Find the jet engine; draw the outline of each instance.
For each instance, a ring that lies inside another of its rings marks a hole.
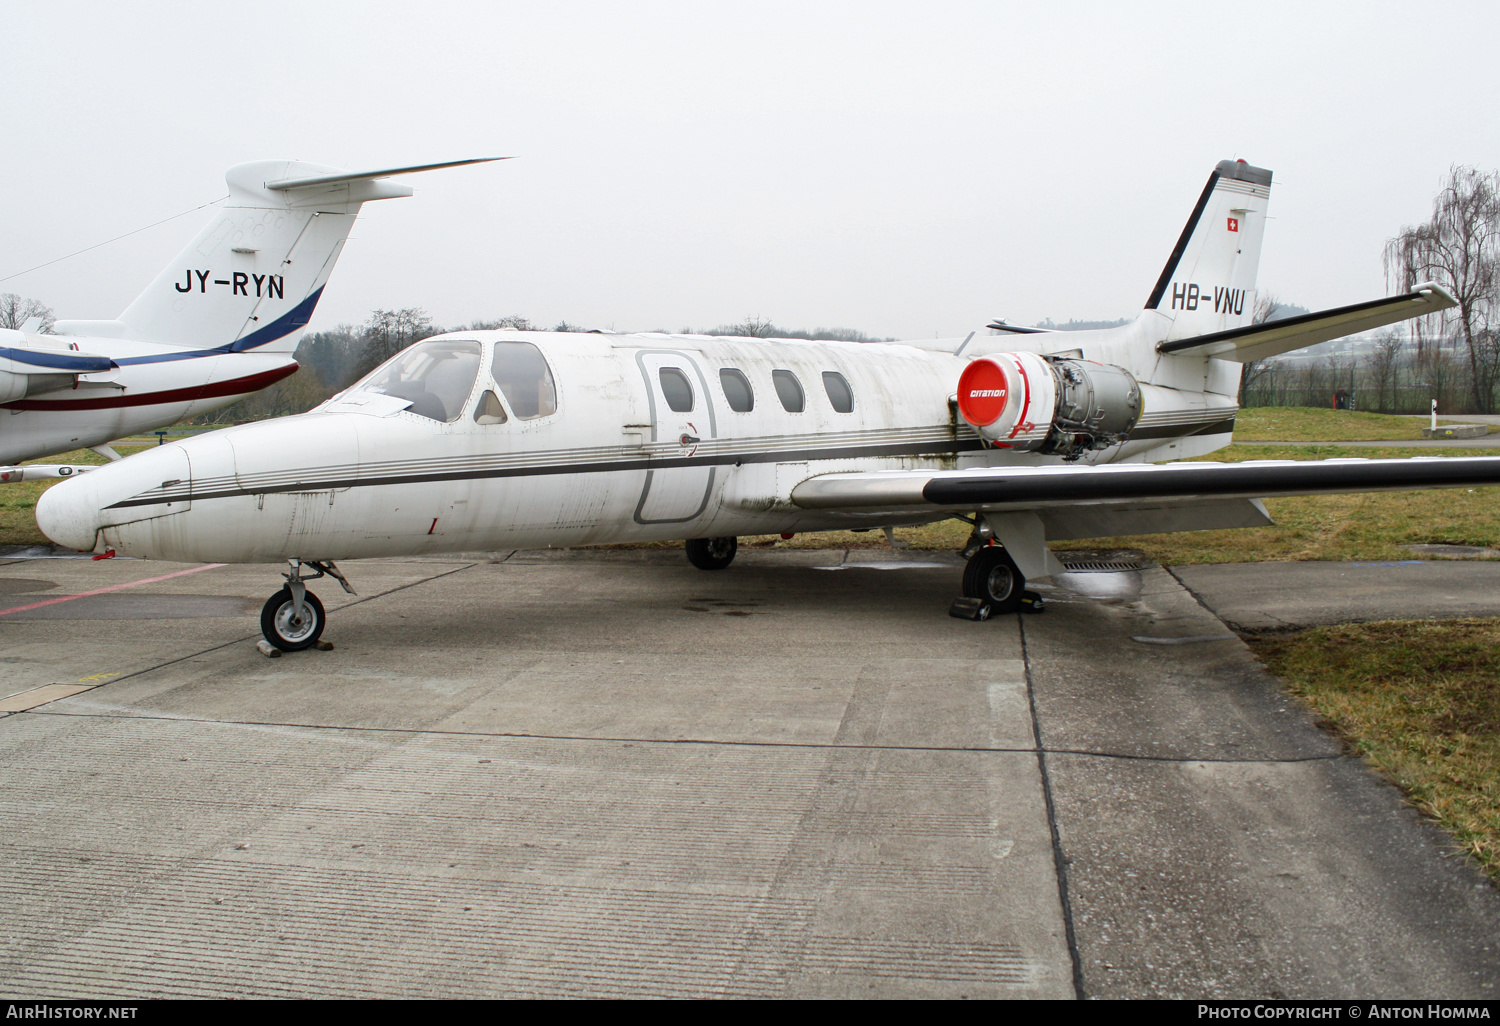
[[[1124,441],[1141,416],[1141,388],[1132,375],[1123,368],[1080,359],[1047,357],[1025,352],[995,354],[973,360],[960,375],[957,402],[959,412],[990,445],[1076,459],[1087,451],[1104,449]]]
[[[77,376],[70,374],[21,374],[0,368],[0,403],[9,402],[33,395],[73,387],[77,380]]]

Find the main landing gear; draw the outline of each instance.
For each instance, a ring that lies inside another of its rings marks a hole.
[[[950,616],[979,621],[988,620],[992,615],[1022,612],[1044,612],[1044,602],[1038,594],[1025,590],[1026,579],[1009,553],[995,542],[991,533],[981,519],[964,552],[968,559],[962,578],[963,597],[956,599],[949,610]]]
[[[691,564],[702,570],[720,570],[730,566],[737,552],[737,537],[721,537],[704,539],[688,539],[685,546],[687,558]]]
[[[282,574],[288,584],[267,600],[261,614],[261,628],[267,643],[282,651],[299,651],[312,647],[317,643],[326,623],[325,609],[319,599],[306,589],[305,581],[330,576],[337,580],[348,594],[355,595],[355,591],[332,561],[302,561],[298,559],[289,559],[289,573]],[[317,570],[315,574],[305,579],[301,576],[308,567]]]

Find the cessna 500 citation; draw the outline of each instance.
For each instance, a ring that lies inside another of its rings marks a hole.
[[[0,328],[0,424],[0,464],[92,446],[110,459],[119,459],[107,442],[219,408],[267,387],[298,370],[291,354],[314,310],[363,202],[413,195],[410,187],[382,180],[395,175],[482,162],[489,158],[357,173],[299,161],[277,160],[238,164],[225,174],[231,195],[218,214],[115,321],[62,320],[50,335]],[[61,477],[95,469],[88,465],[0,466],[0,483]]]
[[[1500,459],[1345,460],[1222,464],[1149,462],[1205,454],[1230,443],[1241,363],[1449,307],[1454,301],[1438,284],[1423,284],[1406,294],[1266,324],[1249,324],[1272,173],[1226,160],[1215,169],[1140,316],[1117,329],[1062,334],[1021,329],[1002,335],[902,344],[862,344],[650,334],[455,332],[415,344],[308,414],[231,428],[144,452],[47,491],[36,507],[40,528],[62,546],[177,561],[290,562],[286,585],[267,601],[261,623],[268,642],[286,651],[307,648],[324,630],[325,612],[305,581],[329,574],[349,588],[335,560],[453,551],[685,539],[690,562],[706,570],[728,566],[740,535],[909,525],[955,516],[974,525],[962,584],[973,619],[1020,608],[1025,581],[1059,571],[1047,540],[1266,525],[1265,496],[1500,483]]]

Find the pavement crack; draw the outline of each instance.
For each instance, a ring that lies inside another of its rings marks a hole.
[[[962,753],[1008,755],[1062,755],[1161,763],[1206,763],[1236,765],[1275,765],[1337,760],[1345,757],[1342,753],[1290,758],[1222,758],[1191,756],[1165,756],[1107,752],[1083,749],[1023,747],[917,745],[862,743],[776,741],[716,738],[659,738],[623,735],[585,735],[440,729],[427,727],[378,727],[365,725],[200,717],[150,712],[127,707],[104,707],[96,711],[84,711],[75,704],[70,712],[54,711],[45,705],[11,715],[45,715],[84,718],[107,718],[214,724],[226,726],[269,727],[359,733],[421,735],[614,744],[721,747],[837,751]]]
[[[1074,994],[1077,999],[1083,1000],[1087,997],[1080,953],[1074,924],[1068,884],[1067,860],[1063,852],[1056,812],[1036,704],[1027,644],[1025,618],[1021,617],[1018,621],[1022,660],[1035,747],[1053,853],[1061,912],[1065,928],[1066,942],[1071,963]]]

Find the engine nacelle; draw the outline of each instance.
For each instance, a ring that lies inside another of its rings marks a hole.
[[[73,387],[77,380],[77,376],[69,374],[20,374],[5,370],[0,370],[0,403],[10,402],[32,395]]]
[[[1131,374],[1121,367],[1076,359],[1048,358],[1026,352],[995,354],[973,360],[959,377],[958,410],[986,442],[996,446],[1075,458],[1088,451],[1104,449],[1126,440],[1141,414],[1141,389]]]

